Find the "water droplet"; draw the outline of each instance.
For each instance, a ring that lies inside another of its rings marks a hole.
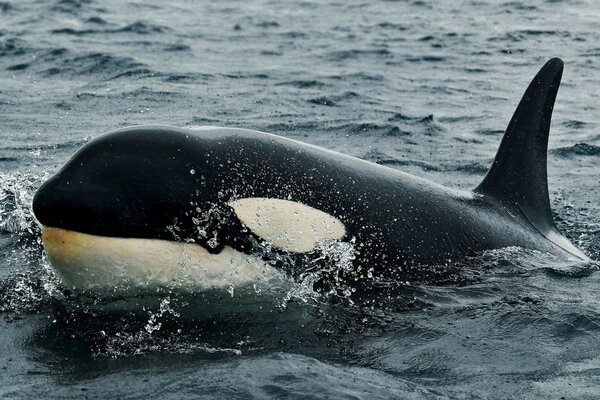
[[[214,249],[215,248],[218,246],[218,242],[216,238],[217,237],[214,237],[207,241],[207,243],[210,247]]]

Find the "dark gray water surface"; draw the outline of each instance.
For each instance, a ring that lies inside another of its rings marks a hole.
[[[597,262],[575,264],[517,248],[495,250],[452,270],[443,281],[421,286],[397,282],[374,308],[314,295],[304,286],[281,293],[209,293],[188,310],[178,299],[164,296],[161,307],[136,316],[98,315],[67,302],[47,265],[29,209],[34,189],[88,139],[121,126],[156,123],[183,126],[216,125],[258,129],[312,143],[460,188],[474,188],[488,168],[513,110],[536,70],[552,55],[565,59],[566,67],[550,134],[549,186],[556,219],[562,232],[594,259],[600,258],[600,4],[594,0],[546,1],[250,1],[193,2],[62,0],[0,2],[0,398],[366,398],[600,398],[600,276]]]

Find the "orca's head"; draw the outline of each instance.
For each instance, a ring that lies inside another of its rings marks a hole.
[[[202,174],[195,174],[201,149],[186,132],[172,128],[150,127],[146,128],[131,128],[104,135],[84,145],[66,164],[62,169],[39,188],[33,200],[33,210],[36,217],[43,226],[75,231],[95,235],[113,237],[159,239],[174,239],[168,227],[178,222],[183,222],[183,217],[192,207],[189,203],[210,198],[210,193],[200,193]],[[184,239],[193,238],[191,232],[180,232]]]
[[[33,212],[42,226],[42,238],[50,262],[66,286],[76,291],[123,293],[147,292],[158,287],[176,288],[188,291],[244,285],[266,276],[270,278],[280,275],[260,257],[252,255],[257,248],[296,254],[309,254],[323,241],[339,240],[347,234],[343,223],[337,218],[310,205],[287,200],[285,185],[276,185],[273,171],[289,171],[285,160],[265,173],[264,153],[269,151],[285,154],[285,150],[275,145],[267,134],[218,128],[203,133],[164,127],[137,127],[125,129],[101,136],[84,145],[59,172],[40,187],[33,200]]]
[[[210,164],[220,156],[212,151],[211,144],[191,132],[173,128],[146,127],[127,129],[104,135],[84,145],[59,172],[40,187],[33,200],[33,212],[42,226],[42,237],[49,260],[66,286],[73,289],[93,291],[113,290],[117,286],[137,287],[178,285],[188,289],[234,284],[250,279],[260,271],[250,259],[244,254],[224,244],[223,236],[233,223],[225,223],[227,209],[226,204],[219,205],[219,192],[223,179]],[[205,171],[215,171],[210,177]]]

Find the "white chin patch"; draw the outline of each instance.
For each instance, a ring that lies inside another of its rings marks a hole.
[[[229,247],[225,247],[219,254],[212,254],[200,245],[192,243],[181,243],[162,240],[106,237],[91,235],[57,228],[43,227],[42,234],[45,249],[52,265],[65,287],[77,291],[84,291],[103,294],[133,295],[161,288],[173,289],[183,292],[191,293],[214,288],[226,288],[243,286],[261,281],[267,283],[272,280],[281,278],[281,273],[258,258],[243,254]]]
[[[282,250],[292,252],[308,252],[314,249],[319,241],[328,240],[340,240],[345,234],[345,227],[339,219],[324,212],[297,202],[279,199],[263,198],[242,198],[230,203],[240,221],[255,234],[275,247]]]

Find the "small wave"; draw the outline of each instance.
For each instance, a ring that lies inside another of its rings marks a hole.
[[[84,143],[92,137],[88,137],[81,140],[69,140],[63,141],[59,143],[33,143],[29,142],[29,145],[19,146],[4,146],[0,147],[0,149],[4,150],[24,152],[26,151],[29,152],[42,150],[46,150],[65,149],[79,147]],[[36,176],[35,174],[21,174],[25,180],[29,179]],[[0,180],[0,188],[2,183],[2,180]]]
[[[188,73],[186,74],[173,74],[163,75],[163,79],[165,82],[182,83],[196,83],[202,81],[208,81],[214,78],[214,75],[210,74],[202,73]]]
[[[506,8],[510,8],[521,11],[535,11],[539,9],[535,6],[530,4],[526,4],[525,2],[515,1],[511,1],[503,4],[502,6]]]
[[[147,67],[143,64],[134,60],[133,58],[116,56],[111,54],[103,53],[92,53],[63,59],[59,66],[52,67],[44,71],[48,75],[65,75],[69,76],[74,74],[81,75],[104,75],[115,76],[119,74],[134,70],[139,70]]]
[[[505,132],[503,130],[487,129],[479,129],[475,131],[476,134],[488,136],[496,136],[501,135]]]
[[[527,249],[513,246],[504,248],[484,251],[481,256],[477,258],[478,262],[491,269],[498,268],[494,275],[510,276],[521,275],[528,276],[538,271],[548,276],[556,278],[561,278],[578,279],[587,277],[600,270],[600,264],[595,261],[576,261],[566,262],[563,257],[535,250]]]
[[[0,12],[4,13],[8,13],[9,11],[13,10],[13,6],[11,3],[5,2],[0,2]]]
[[[486,70],[482,68],[472,67],[465,67],[464,70],[465,72],[472,73],[485,73],[486,71]]]
[[[393,116],[388,118],[388,121],[392,122],[405,121],[413,122],[423,124],[428,124],[434,122],[434,118],[433,114],[430,114],[426,116],[422,117],[409,116],[401,113],[394,113],[394,115]]]
[[[29,63],[19,63],[21,64],[17,64],[7,67],[6,70],[11,71],[21,71],[26,69],[30,67],[31,64]]]
[[[182,43],[176,43],[178,44],[174,44],[166,46],[163,50],[169,52],[174,52],[191,51],[191,47]]]
[[[587,125],[585,122],[576,120],[568,120],[562,123],[566,127],[574,129],[578,129],[582,128]]]
[[[578,143],[571,146],[558,148],[551,150],[551,152],[565,158],[569,158],[573,156],[595,156],[600,155],[600,146],[592,145],[584,143]]]
[[[446,123],[452,123],[463,122],[467,123],[481,119],[479,116],[469,115],[455,115],[453,116],[449,116],[439,117],[438,121]],[[464,143],[472,143],[472,139],[468,138],[457,137],[454,139]],[[477,143],[481,143],[479,140]]]
[[[432,5],[425,1],[421,0],[416,0],[410,3],[413,5],[423,7],[431,9],[432,7]]]
[[[377,24],[376,26],[380,28],[386,29],[390,29],[400,31],[404,31],[408,29],[404,24],[389,22],[385,21],[387,22],[382,22]]]
[[[569,37],[570,33],[566,31],[545,30],[528,29],[524,30],[516,31],[516,33],[522,35],[537,36],[541,35],[550,36],[554,36],[556,35],[564,37]]]
[[[412,62],[440,62],[447,61],[448,58],[444,56],[438,55],[423,55],[425,56],[414,57],[410,57],[406,58],[407,61]]]
[[[600,48],[591,48],[593,49],[589,49],[582,52],[582,56],[585,57],[591,57],[595,58],[596,57],[600,57]]]
[[[137,21],[124,27],[117,29],[112,32],[117,33],[123,32],[140,34],[144,35],[149,34],[164,33],[170,31],[170,28],[163,26],[141,21]]]
[[[496,51],[500,53],[503,54],[523,54],[528,52],[528,50],[524,48],[512,48],[508,49],[500,49]]]
[[[191,127],[197,126],[216,125],[222,121],[219,119],[203,117],[194,117],[187,125]]]
[[[320,123],[312,121],[307,122],[287,123],[282,122],[280,123],[270,123],[265,125],[264,130],[270,132],[281,132],[279,133],[288,132],[297,133],[301,132],[312,131],[318,131],[323,129],[323,127]]]
[[[326,106],[337,106],[339,102],[349,99],[360,97],[357,93],[350,91],[339,95],[329,96],[323,96],[307,100],[309,103]]]
[[[314,104],[326,106],[337,106],[337,103],[332,99],[328,97],[324,96],[323,97],[313,98],[314,99],[309,99],[308,102]]]
[[[407,131],[401,130],[398,126],[391,124],[368,123],[353,123],[347,124],[328,127],[328,131],[340,131],[349,134],[377,134],[387,136],[407,136],[411,133]]]
[[[86,5],[91,4],[92,0],[58,0],[51,8],[51,10],[54,11],[69,13],[75,13],[82,9]]]
[[[26,54],[31,52],[32,50],[26,43],[26,42],[20,39],[14,38],[8,38],[0,42],[0,56],[4,57],[13,56],[18,56]]]
[[[124,72],[117,74],[109,78],[109,80],[115,80],[123,78],[130,78],[134,77],[139,79],[143,78],[159,76],[161,75],[156,72],[147,68],[133,68],[135,69],[128,70]]]
[[[273,28],[280,27],[280,25],[278,22],[274,21],[259,21],[255,23],[254,22],[254,26],[265,29],[269,28]]]
[[[470,162],[472,163],[461,164],[451,167],[446,170],[452,170],[466,173],[476,175],[481,175],[485,174],[488,170],[488,166],[477,162]]]
[[[104,19],[98,16],[95,16],[88,18],[86,21],[89,23],[100,25],[106,25],[107,23]]]
[[[574,279],[585,278],[591,275],[599,270],[598,265],[593,263],[582,263],[578,264],[570,265],[558,267],[547,267],[541,268],[548,276],[556,278],[569,278]]]
[[[21,58],[21,61],[7,67],[6,70],[17,72],[21,72],[27,70],[37,70],[36,67],[42,67],[46,68],[48,64],[56,64],[62,56],[68,53],[67,49],[61,47],[53,48],[35,48],[29,47],[27,43],[16,40],[9,39],[2,43],[0,41],[0,56],[10,58]],[[24,60],[19,56],[28,56]]]
[[[56,34],[64,34],[68,35],[81,36],[93,34],[103,34],[126,33],[132,33],[140,35],[161,34],[170,31],[170,28],[163,26],[140,21],[138,21],[131,24],[119,28],[111,29],[85,29],[61,28],[52,30],[51,33]]]
[[[222,76],[227,78],[236,79],[267,79],[271,77],[268,74],[264,73],[254,73],[256,74],[249,73],[245,73],[239,72],[241,73],[229,74],[219,74]]]
[[[283,32],[279,34],[278,35],[285,38],[295,39],[307,37],[308,36],[306,33],[297,31],[290,31],[286,32]]]
[[[433,114],[430,114],[424,117],[410,116],[400,113],[396,113],[387,119],[390,122],[400,123],[402,125],[410,126],[410,130],[406,127],[401,130],[431,136],[445,131],[444,127],[435,120]]]
[[[320,81],[314,80],[296,80],[292,81],[288,81],[277,83],[276,86],[289,86],[302,89],[313,88],[321,88],[325,86],[326,84]]]
[[[354,80],[358,79],[368,81],[382,81],[386,78],[383,75],[364,72],[359,72],[355,73],[351,73],[342,75],[335,75],[329,76],[330,79],[341,80]]]
[[[520,42],[525,41],[532,40],[537,37],[544,36],[555,36],[559,37],[568,38],[572,35],[569,32],[565,31],[543,30],[529,29],[527,30],[520,30],[508,32],[502,35],[488,38],[487,40],[491,42]],[[522,49],[523,53],[526,49]]]
[[[133,98],[140,99],[144,99],[145,101],[160,102],[165,102],[169,98],[177,97],[178,93],[169,91],[158,91],[146,86],[143,86],[139,88],[132,91],[124,92],[120,93],[120,96],[128,99]]]
[[[269,56],[279,56],[283,55],[283,53],[278,51],[268,50],[263,50],[259,53],[262,55]]]
[[[83,29],[65,28],[61,28],[59,29],[55,29],[50,32],[53,34],[63,34],[80,36],[90,34],[100,33],[104,31],[92,29]]]
[[[46,56],[50,58],[55,58],[66,54],[69,51],[65,48],[59,47],[60,48],[55,48],[51,49],[46,52]]]
[[[105,97],[94,93],[93,93],[82,92],[78,93],[73,97],[79,100],[90,99],[100,98]]]
[[[380,57],[384,58],[391,57],[392,53],[386,48],[380,49],[358,49],[335,51],[331,52],[327,54],[327,58],[328,58],[334,61],[343,61],[347,60],[360,58],[365,57]]]
[[[54,104],[58,108],[66,110],[70,110],[72,107],[72,105],[65,101],[60,101]]]

